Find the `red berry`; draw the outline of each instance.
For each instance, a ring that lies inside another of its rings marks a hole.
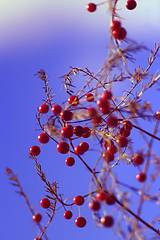
[[[68,153],[69,149],[69,147],[68,143],[64,142],[60,142],[57,146],[57,151],[60,153],[64,154]]]
[[[107,227],[111,227],[114,223],[114,221],[112,217],[110,216],[105,216],[103,217],[102,217],[100,221],[101,221],[102,226]]]
[[[137,180],[140,182],[144,182],[146,179],[146,174],[144,173],[140,173],[136,175]]]
[[[98,211],[100,209],[100,205],[99,201],[93,200],[89,203],[89,208],[93,211]]]
[[[73,130],[74,134],[79,137],[81,137],[83,134],[83,127],[81,126],[75,126]]]
[[[41,214],[37,213],[34,215],[33,216],[33,220],[38,223],[39,222],[40,222],[42,218]]]
[[[156,117],[159,121],[160,119],[160,111],[159,109],[156,113]]]
[[[72,166],[75,164],[75,159],[72,157],[68,157],[65,161],[66,165],[71,167]]]
[[[104,142],[104,146],[107,150],[108,146],[114,146],[114,144],[112,140],[109,140]]]
[[[111,153],[111,155],[116,153],[117,151],[117,147],[115,145],[111,145],[107,147],[107,150],[110,155]]]
[[[77,155],[81,155],[84,154],[84,150],[83,146],[77,145],[74,149],[74,150]]]
[[[73,116],[73,113],[71,111],[67,110],[63,110],[60,114],[61,115],[61,119],[64,121],[68,121],[72,120]]]
[[[85,97],[86,101],[91,102],[95,101],[94,100],[94,95],[90,93],[88,93]]]
[[[64,218],[68,220],[72,218],[73,215],[71,211],[66,211],[64,214]]]
[[[86,142],[82,142],[82,144],[81,142],[79,146],[81,146],[82,147],[84,152],[88,151],[89,147],[89,144]]]
[[[79,100],[77,96],[73,95],[68,98],[68,103],[73,106],[77,106],[79,104]]]
[[[123,124],[123,128],[126,130],[131,130],[132,128],[132,123],[129,121],[125,121]]]
[[[96,195],[96,198],[100,201],[104,201],[106,196],[106,193],[105,193],[101,191],[102,192],[98,192]]]
[[[61,135],[65,138],[71,138],[73,135],[73,126],[71,125],[67,125],[67,126],[61,129]]]
[[[49,106],[46,104],[42,104],[39,108],[39,112],[43,114],[48,112],[49,110]]]
[[[91,131],[88,127],[83,127],[83,133],[82,137],[85,138],[86,138],[90,137]]]
[[[50,207],[50,200],[46,198],[43,198],[40,202],[41,206],[46,209]]]
[[[89,12],[93,12],[96,11],[97,7],[96,4],[92,3],[89,3],[86,7],[86,8]]]
[[[86,112],[89,117],[95,117],[97,114],[97,112],[95,108],[88,108]]]
[[[82,217],[78,217],[75,221],[75,223],[77,227],[81,227],[81,228],[85,226],[86,224],[86,219]]]
[[[97,100],[97,104],[99,108],[106,107],[106,108],[110,108],[110,104],[106,99],[102,98],[101,98]]]
[[[128,142],[127,138],[123,137],[121,137],[116,140],[118,141],[116,141],[118,146],[122,148],[127,146]]]
[[[124,39],[125,38],[127,33],[125,29],[121,27],[120,28],[115,30],[115,31],[112,32],[114,38],[120,40]]]
[[[45,133],[41,133],[38,137],[39,142],[44,143],[48,143],[49,139],[49,136]]]
[[[56,105],[52,107],[52,112],[56,115],[58,115],[62,110],[61,106],[60,105]]]
[[[107,120],[107,125],[111,127],[116,127],[118,125],[118,121],[117,117],[113,116],[109,116]]]
[[[30,153],[34,156],[38,156],[39,155],[41,151],[39,147],[37,146],[32,146],[30,149]]]
[[[36,238],[33,240],[42,240],[40,238]]]
[[[123,127],[120,129],[120,133],[122,137],[128,137],[130,134],[130,130],[128,130]]]
[[[128,0],[125,5],[127,6],[125,7],[129,10],[132,10],[136,8],[137,4],[138,3],[134,0]]]
[[[75,204],[79,206],[84,204],[84,197],[80,195],[77,195],[73,200]]]
[[[92,123],[96,125],[97,124],[101,123],[102,119],[103,118],[99,115],[96,116],[92,118]]]
[[[134,155],[133,159],[133,163],[137,165],[139,165],[143,164],[144,160],[143,156],[141,156],[143,155],[138,153]]]
[[[116,200],[114,194],[112,193],[107,193],[104,200],[106,204],[111,205],[115,204]]]
[[[102,156],[104,160],[108,163],[114,160],[114,155],[109,153],[107,150],[106,152],[104,152]]]
[[[121,27],[121,23],[122,22],[118,21],[114,20],[116,21],[111,22],[110,26],[112,30],[113,31],[119,29]],[[108,92],[108,91],[107,90],[107,92]]]
[[[106,106],[108,105],[105,106],[100,108],[101,113],[104,114],[109,114],[110,112],[110,106]]]

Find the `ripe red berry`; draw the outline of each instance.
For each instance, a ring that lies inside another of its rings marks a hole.
[[[61,135],[65,138],[71,138],[73,135],[73,126],[71,125],[67,125],[67,126],[61,129]]]
[[[48,112],[49,110],[49,106],[46,104],[42,104],[39,108],[39,112],[43,114]]]
[[[94,100],[94,95],[90,93],[88,93],[88,95],[87,93],[85,97],[86,101],[91,102],[95,101]]]
[[[97,192],[96,197],[99,201],[104,201],[106,196],[106,192],[105,194],[102,190],[101,192]]]
[[[129,121],[125,121],[123,124],[123,128],[126,130],[131,130],[132,128],[132,123]]]
[[[104,146],[107,150],[108,146],[114,146],[114,142],[111,140],[106,141],[104,142]]]
[[[99,201],[93,200],[89,203],[89,208],[93,211],[98,211],[100,209],[100,205]]]
[[[89,147],[89,144],[87,142],[83,142],[81,143],[80,144],[80,145],[83,149],[84,152],[88,151]]]
[[[110,227],[113,226],[114,222],[113,218],[110,216],[105,216],[103,217],[102,217],[100,221],[101,221],[102,226],[106,227]]]
[[[81,227],[81,228],[85,226],[86,224],[86,219],[82,217],[78,217],[75,221],[75,223],[77,227]]]
[[[125,5],[127,6],[125,7],[129,10],[132,10],[136,8],[137,4],[138,3],[134,0],[128,0],[129,1],[126,1]]]
[[[72,157],[68,157],[65,161],[66,165],[71,167],[72,166],[75,164],[75,159]]]
[[[50,207],[50,200],[46,198],[43,198],[40,202],[41,206],[46,209]]]
[[[116,141],[118,146],[122,148],[127,146],[128,142],[127,138],[123,137],[121,137],[116,140],[118,141]]]
[[[111,22],[110,26],[112,30],[113,31],[119,29],[121,27],[121,23],[122,22],[118,21],[114,20],[116,21]],[[108,91],[107,90],[107,92],[108,92]]]
[[[107,193],[104,200],[106,204],[111,205],[115,204],[116,200],[114,194],[112,193]]]
[[[83,146],[77,145],[74,149],[74,150],[77,155],[81,155],[84,154],[84,150]]]
[[[95,117],[97,114],[97,110],[94,108],[88,108],[86,111],[87,115],[90,117]]]
[[[39,147],[37,146],[32,146],[30,149],[30,151],[31,155],[36,156],[38,156],[39,155],[41,151]]]
[[[69,147],[68,143],[64,142],[60,142],[57,146],[57,151],[60,153],[64,154],[68,153],[69,149]]]
[[[52,112],[56,115],[58,115],[62,110],[61,106],[60,105],[56,105],[52,107]]]
[[[133,163],[137,165],[139,165],[143,164],[144,160],[143,156],[141,156],[143,155],[138,153],[134,155],[133,159]]]
[[[130,130],[128,130],[123,127],[120,129],[120,133],[122,137],[128,137],[130,134]]]
[[[88,127],[83,127],[83,133],[82,137],[85,138],[86,138],[90,137],[91,131]]]
[[[34,215],[33,216],[33,220],[38,223],[40,222],[42,218],[41,214],[37,213]]]
[[[156,113],[156,117],[159,121],[160,119],[160,111],[159,109]]]
[[[110,104],[106,99],[102,98],[101,98],[97,100],[97,104],[99,108],[105,107],[110,108]]]
[[[144,182],[146,179],[146,174],[144,173],[140,173],[136,175],[137,180],[140,182]]]
[[[125,29],[121,27],[120,28],[115,30],[115,31],[112,32],[114,38],[120,40],[122,40],[126,37],[127,33]]]
[[[68,220],[72,218],[73,215],[71,211],[66,211],[64,214],[64,218]]]
[[[40,238],[36,238],[33,240],[42,240]]]
[[[97,124],[101,123],[102,119],[103,118],[99,115],[96,116],[92,118],[92,123],[96,125]]]
[[[71,111],[67,110],[63,110],[62,112],[61,110],[60,116],[61,114],[61,119],[64,121],[68,121],[72,120],[73,117],[73,113]]]
[[[73,95],[68,98],[68,103],[73,106],[77,106],[79,104],[79,100],[77,96]]]
[[[108,163],[114,160],[114,155],[109,153],[107,150],[106,152],[104,152],[102,156],[104,160]]]
[[[110,106],[106,106],[108,105],[105,106],[100,108],[101,113],[104,114],[109,114],[110,112]]]
[[[116,153],[117,151],[117,147],[115,145],[111,145],[107,147],[107,150],[110,155],[111,153],[111,155]]]
[[[81,137],[83,134],[83,127],[81,126],[75,126],[73,130],[74,134],[79,137]]]
[[[44,143],[48,143],[49,139],[49,136],[45,133],[41,133],[38,137],[39,142]]]
[[[84,204],[84,197],[80,195],[77,195],[73,200],[76,205],[80,206]]]
[[[117,117],[113,116],[109,116],[107,120],[107,125],[110,127],[116,127],[118,125],[118,121]]]
[[[93,12],[96,11],[97,7],[96,4],[92,3],[89,3],[86,7],[86,8],[89,12]]]

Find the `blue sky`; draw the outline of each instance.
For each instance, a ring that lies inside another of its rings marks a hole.
[[[31,202],[43,216],[43,222],[47,223],[47,217],[44,210],[40,206],[39,201],[45,196],[45,190],[43,184],[37,176],[33,161],[27,158],[29,149],[33,145],[38,144],[37,136],[39,133],[32,128],[37,128],[35,115],[37,108],[42,104],[42,100],[45,96],[42,89],[43,85],[34,75],[39,69],[43,68],[49,76],[51,86],[55,95],[55,102],[60,103],[68,98],[61,89],[61,81],[59,77],[65,74],[70,70],[69,66],[83,68],[87,67],[95,73],[98,71],[107,55],[107,47],[109,43],[109,31],[110,15],[107,9],[107,5],[99,6],[97,11],[91,14],[86,11],[85,7],[88,2],[84,0],[79,1],[63,0],[44,1],[44,0],[37,1],[1,0],[0,27],[1,31],[0,44],[0,67],[1,89],[1,173],[1,181],[0,185],[1,191],[0,207],[1,215],[0,219],[1,223],[1,228],[0,239],[4,240],[15,239],[23,239],[27,240],[34,239],[37,235],[38,228],[32,221],[32,216],[26,205],[22,206],[24,202],[23,198],[14,193],[14,187],[9,184],[7,177],[4,173],[5,166],[11,168],[14,173],[18,173],[18,178],[21,183],[23,188]],[[85,195],[88,191],[91,177],[83,166],[78,161],[73,168],[67,168],[64,162],[64,157],[57,153],[55,145],[50,141],[42,150],[39,160],[44,170],[49,181],[57,180],[60,186],[60,193],[63,193],[65,197],[73,197],[78,194]],[[122,21],[123,26],[127,29],[128,37],[135,40],[139,43],[143,43],[149,48],[154,48],[154,43],[159,41],[160,21],[158,4],[160,0],[146,1],[137,1],[138,7],[133,11],[127,11],[125,7],[125,1],[121,0],[118,6],[120,10],[119,14],[124,18]],[[74,207],[74,218],[67,222],[63,217],[63,210],[61,209],[56,213],[55,218],[47,230],[47,235],[49,239],[54,239],[59,240],[64,239],[68,240],[73,239],[90,239],[95,240],[109,236],[115,239],[112,234],[112,230],[116,231],[116,226],[112,229],[96,228],[89,209],[88,208],[88,200],[81,209],[82,213],[87,219],[87,226],[83,229],[79,229],[74,225],[74,220],[78,215],[78,208]],[[151,91],[145,97],[150,99],[154,106],[155,111],[159,109],[159,95]],[[146,58],[148,53],[145,52],[138,55],[138,60],[131,68],[137,67],[139,63],[146,66],[147,62]],[[90,153],[86,153],[86,158],[92,166],[94,159],[94,154]],[[158,57],[152,69],[153,73],[159,68],[160,62]],[[82,86],[84,80],[81,76],[76,83],[77,89]],[[115,87],[113,91],[115,95],[121,95],[121,92]],[[125,177],[129,178],[130,174],[124,166]],[[158,144],[155,142],[155,153],[159,154]],[[135,143],[138,147],[139,143],[134,132],[132,136],[136,138]],[[158,192],[158,185],[155,190]],[[152,131],[152,126],[148,127]],[[107,209],[110,213],[111,208]]]

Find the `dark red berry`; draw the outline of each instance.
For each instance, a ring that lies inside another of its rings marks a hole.
[[[114,194],[112,193],[107,193],[104,200],[106,204],[111,205],[115,204],[116,200]]]
[[[84,152],[88,151],[89,147],[89,144],[87,142],[83,142],[81,143],[80,144],[80,145],[83,149]]]
[[[113,218],[110,216],[105,216],[103,217],[102,217],[100,221],[101,221],[102,226],[106,227],[110,227],[113,226],[114,222]]]
[[[121,26],[121,22],[116,20],[112,22],[111,22],[110,26],[112,30],[113,31],[119,29]],[[107,92],[108,92],[108,91],[107,90]]]
[[[72,166],[75,164],[75,159],[72,157],[68,157],[65,161],[66,165],[71,167]]]
[[[125,121],[123,124],[123,128],[126,130],[131,130],[132,128],[132,123],[129,121]]]
[[[83,127],[83,133],[82,137],[85,138],[86,138],[90,137],[91,131],[88,127]]]
[[[69,147],[68,143],[64,142],[60,142],[57,146],[57,151],[60,153],[64,154],[68,153],[69,149]]]
[[[79,100],[77,96],[73,95],[68,98],[68,103],[73,106],[77,106],[79,104]]]
[[[102,190],[101,192],[97,192],[96,197],[99,201],[104,201],[106,196],[106,192],[105,194]]]
[[[104,160],[108,163],[114,160],[114,155],[109,153],[107,150],[106,152],[104,152],[102,156]]]
[[[116,140],[118,141],[116,141],[118,146],[122,148],[127,146],[128,142],[127,138],[123,137],[121,137]]]
[[[107,150],[108,146],[114,146],[114,144],[112,140],[109,140],[104,142],[104,146]]]
[[[37,146],[32,146],[30,149],[30,154],[34,156],[38,156],[39,155],[41,151],[39,147]]]
[[[133,158],[133,162],[135,165],[139,165],[143,164],[144,160],[143,156],[141,156],[143,155],[138,153],[136,154],[135,154]]]
[[[146,179],[146,174],[144,173],[140,173],[136,175],[137,180],[140,182],[144,182]]]
[[[86,224],[86,219],[82,217],[78,217],[75,221],[75,223],[77,227],[81,227],[81,228],[85,226]]]
[[[89,208],[93,211],[98,211],[100,209],[100,205],[99,201],[93,200],[89,203]]]
[[[96,116],[92,118],[92,123],[96,125],[97,124],[101,123],[102,119],[103,118],[99,115]]]
[[[114,38],[120,40],[122,40],[126,37],[127,33],[125,29],[121,27],[120,28],[115,30],[115,31],[112,32]]]
[[[115,145],[111,145],[107,147],[107,150],[110,155],[111,153],[111,155],[116,153],[117,151],[117,147]]]
[[[84,150],[83,146],[77,145],[74,149],[74,150],[77,155],[81,155],[84,154]]]
[[[38,223],[40,222],[42,218],[41,214],[37,213],[33,215],[33,220]]]
[[[122,137],[128,137],[130,134],[130,130],[128,130],[123,127],[120,129],[120,133]]]
[[[49,136],[45,133],[41,133],[38,137],[39,142],[44,143],[48,143],[49,139]]]
[[[102,98],[101,98],[97,100],[97,104],[99,108],[106,107],[110,108],[110,104],[106,99]]]
[[[67,126],[61,129],[61,135],[65,138],[71,138],[73,135],[73,126],[71,125],[67,125]]]
[[[88,3],[90,4],[87,4],[86,8],[89,12],[93,12],[96,11],[97,7],[96,4],[92,3]]]
[[[61,106],[60,105],[56,105],[52,107],[52,112],[56,115],[58,115],[62,110]]]
[[[64,121],[68,121],[72,120],[73,117],[73,113],[71,111],[67,110],[63,110],[62,112],[61,110],[60,116],[61,114],[61,119]]]
[[[72,218],[73,215],[71,211],[66,211],[64,214],[64,218],[68,220]]]
[[[39,112],[43,114],[47,113],[49,110],[49,106],[46,104],[42,104],[39,108]]]
[[[109,114],[110,112],[110,106],[106,106],[108,105],[105,106],[100,108],[101,113],[104,114]]]
[[[77,195],[73,200],[76,205],[80,206],[84,204],[84,197],[80,195]]]
[[[86,101],[91,102],[95,101],[94,100],[94,95],[90,93],[88,93],[88,95],[87,93],[85,97]]]
[[[79,137],[81,137],[83,134],[83,127],[81,126],[75,126],[73,130],[74,134]]]
[[[109,116],[107,120],[107,125],[110,127],[116,127],[118,125],[118,121],[117,117],[113,116]]]
[[[126,1],[125,5],[127,6],[125,7],[129,10],[132,10],[136,8],[137,4],[138,3],[134,0],[128,0],[129,1]]]
[[[42,240],[40,238],[36,238],[33,240]]]
[[[40,202],[41,206],[46,209],[50,207],[50,200],[46,198],[43,198]]]
[[[95,117],[97,114],[97,110],[94,108],[88,108],[86,111],[87,115],[90,117]]]

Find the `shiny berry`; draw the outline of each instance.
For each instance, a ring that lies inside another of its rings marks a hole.
[[[116,140],[118,146],[122,148],[127,146],[128,145],[128,141],[127,138],[123,137],[121,137]]]
[[[81,137],[83,134],[83,127],[81,126],[75,126],[73,130],[74,134],[79,137]]]
[[[107,150],[110,155],[111,153],[111,155],[116,153],[117,151],[117,147],[115,145],[111,145],[107,147]]]
[[[68,220],[72,218],[73,215],[71,211],[66,211],[64,214],[64,218]]]
[[[101,221],[102,226],[106,227],[110,227],[113,226],[114,222],[113,218],[110,216],[105,216],[103,217],[102,217],[100,221]]]
[[[40,238],[36,238],[33,240],[42,240]]]
[[[92,3],[89,3],[86,7],[86,8],[89,12],[93,12],[96,11],[97,7],[96,4]]]
[[[138,153],[134,155],[133,159],[133,163],[137,165],[139,165],[143,164],[144,160],[143,156],[141,156],[143,155]]]
[[[84,197],[80,195],[77,195],[73,200],[76,205],[80,206],[84,204]]]
[[[87,93],[85,97],[86,101],[91,102],[95,101],[94,100],[94,95],[90,93],[88,93],[88,95]]]
[[[71,138],[73,135],[73,126],[71,125],[67,125],[67,126],[61,129],[61,135],[65,138]]]
[[[39,112],[43,114],[48,112],[49,110],[49,106],[46,104],[42,104],[39,108]]]
[[[49,136],[45,133],[41,133],[38,137],[39,142],[44,143],[48,143],[49,139]]]
[[[130,130],[128,130],[123,127],[120,129],[120,133],[122,137],[128,137],[130,134]]]
[[[72,166],[75,164],[75,159],[72,157],[68,157],[65,161],[66,165],[71,167]]]
[[[82,137],[85,138],[86,138],[90,137],[91,131],[88,127],[83,127],[83,133]]]
[[[73,116],[73,113],[71,111],[67,110],[62,110],[64,111],[61,111],[60,115],[62,120],[64,121],[68,121],[72,120]]]
[[[89,208],[93,211],[98,211],[100,209],[100,205],[99,201],[93,200],[89,203]]]
[[[140,182],[144,182],[146,179],[146,174],[144,173],[140,173],[136,175],[137,180]]]
[[[96,197],[99,201],[104,201],[106,196],[106,192],[105,194],[102,190],[101,192],[97,192]]]
[[[123,124],[123,128],[126,130],[131,130],[132,128],[132,123],[129,121],[125,121]]]
[[[111,22],[110,26],[112,30],[113,31],[119,29],[121,26],[121,22],[116,20],[112,22]],[[108,92],[108,91],[107,90],[107,92]]]
[[[50,200],[46,198],[43,198],[40,202],[41,206],[46,209],[50,207]]]
[[[120,28],[113,31],[112,33],[114,38],[120,40],[122,40],[126,37],[127,33],[125,29],[121,27]]]
[[[57,151],[60,153],[64,154],[68,153],[69,149],[69,147],[68,143],[64,142],[60,142],[57,146]]]
[[[132,10],[136,8],[137,4],[138,3],[134,0],[128,0],[129,1],[126,1],[125,5],[127,6],[125,7],[129,10]]]
[[[79,146],[81,146],[82,147],[84,152],[88,151],[89,147],[89,144],[86,142],[82,142],[82,144],[81,142]]]
[[[106,99],[102,98],[101,98],[97,100],[97,104],[99,108],[105,107],[110,108],[110,104]]]
[[[81,227],[81,228],[85,226],[86,224],[86,219],[82,217],[78,217],[75,221],[75,223],[77,227]]]
[[[68,98],[68,103],[73,106],[77,106],[79,104],[79,100],[77,96],[73,95]]]
[[[84,150],[83,146],[77,145],[74,149],[74,150],[77,155],[81,155],[84,154]]]
[[[34,215],[33,216],[33,220],[38,223],[40,222],[42,218],[41,214],[37,213]]]
[[[104,152],[102,156],[104,160],[108,163],[114,160],[114,155],[109,153],[107,150],[106,152]]]
[[[32,146],[30,149],[30,154],[34,156],[38,156],[39,155],[41,151],[39,147],[37,146]]]
[[[112,193],[107,193],[104,200],[106,204],[111,205],[115,204],[116,200],[114,194]]]
[[[56,105],[52,107],[52,112],[56,115],[58,115],[62,110],[61,106],[60,105]]]

